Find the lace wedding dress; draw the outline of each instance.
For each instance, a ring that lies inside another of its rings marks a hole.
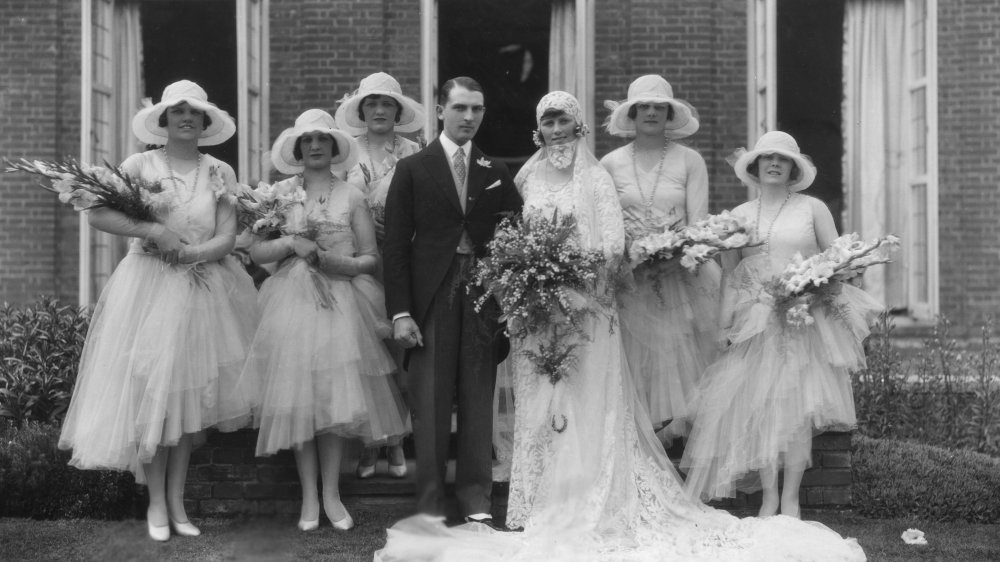
[[[821,525],[782,516],[740,519],[687,497],[679,477],[653,433],[648,416],[631,383],[614,309],[605,309],[590,321],[589,339],[577,351],[577,368],[554,386],[517,353],[531,341],[514,342],[515,426],[513,462],[507,521],[508,527],[523,527],[523,532],[500,533],[476,522],[448,529],[441,520],[417,515],[390,527],[386,547],[374,554],[376,562],[415,561],[642,561],[843,561],[866,560],[859,545]],[[550,185],[537,172],[546,161],[537,155],[524,166],[516,181],[522,192],[526,212],[533,209],[574,214],[578,223],[578,241],[584,248],[599,249],[612,258],[622,254],[624,243],[621,208],[611,178],[581,144],[577,151],[573,179],[565,185]]]

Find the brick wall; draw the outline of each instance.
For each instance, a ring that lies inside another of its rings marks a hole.
[[[712,212],[736,206],[746,200],[746,190],[739,183],[724,157],[746,143],[746,5],[745,0],[720,0],[709,2],[698,0],[622,0],[617,2],[598,2],[596,7],[595,90],[597,125],[601,124],[609,113],[602,105],[605,99],[624,100],[630,81],[643,74],[660,74],[670,82],[676,96],[691,103],[699,112],[700,128],[696,134],[682,141],[700,152],[706,161],[710,177],[710,204]],[[597,152],[601,155],[628,142],[601,132],[597,135]]]
[[[1000,68],[997,59],[1000,48],[1000,10],[993,0],[938,0],[938,33],[939,213],[940,226],[939,235],[941,309],[954,320],[956,326],[972,327],[980,323],[986,314],[1000,314],[1000,293],[996,277],[1000,272],[1000,252],[996,243],[1000,237],[1000,189],[1000,152],[996,143],[1000,135]]]
[[[272,0],[270,11],[271,38],[270,99],[271,141],[285,128],[291,126],[297,116],[306,109],[316,107],[334,113],[337,101],[346,93],[355,90],[361,78],[378,71],[386,72],[398,79],[405,95],[420,99],[420,6],[418,2],[403,0]]]
[[[25,1],[0,3],[0,97],[0,157],[60,158],[65,155],[77,155],[79,151],[79,2],[72,0]],[[54,197],[32,185],[34,180],[24,175],[2,174],[0,178],[0,302],[25,303],[44,293],[73,302],[76,298],[77,258],[77,215],[57,203]]]

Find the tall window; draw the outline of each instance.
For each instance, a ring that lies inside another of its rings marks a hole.
[[[194,79],[207,89],[211,100],[233,114],[238,126],[236,140],[207,150],[231,164],[245,183],[268,176],[266,149],[263,143],[268,138],[267,101],[267,17],[269,0],[205,0],[196,3],[184,0],[82,0],[81,121],[81,160],[96,163],[105,161],[118,163],[131,154],[144,149],[131,132],[131,118],[140,107],[142,97],[158,98],[164,86],[182,78]],[[80,253],[79,298],[82,305],[92,304],[125,251],[125,240],[91,229],[85,219],[80,222]],[[211,47],[199,42],[214,41]],[[212,51],[213,57],[199,56]]]
[[[901,236],[904,245],[889,266],[871,269],[864,278],[865,287],[896,313],[920,320],[931,319],[938,313],[937,124],[936,0],[842,0],[844,41],[823,48],[837,53],[842,48],[843,99],[841,109],[840,137],[818,125],[801,121],[785,122],[792,104],[803,102],[776,94],[775,86],[781,84],[785,72],[803,71],[781,63],[793,58],[778,39],[778,25],[812,29],[815,10],[804,10],[801,0],[748,0],[748,136],[751,143],[762,133],[776,127],[792,131],[806,152],[814,155],[843,154],[841,180],[831,183],[833,190],[842,190],[842,213],[838,213],[843,231],[859,233],[866,238],[893,233]],[[810,54],[811,65],[830,64],[830,56],[827,52]],[[836,193],[817,193],[835,210],[840,203]],[[819,172],[836,167],[827,162]],[[804,95],[800,87],[794,94],[800,98]],[[828,23],[839,28],[842,22],[833,21]]]
[[[938,193],[937,164],[937,129],[936,0],[906,0],[906,75],[905,80],[908,112],[905,138],[911,139],[905,148],[905,175],[911,212],[910,229],[905,243],[911,259],[908,269],[908,310],[914,317],[931,319],[938,311],[938,236],[937,205]]]

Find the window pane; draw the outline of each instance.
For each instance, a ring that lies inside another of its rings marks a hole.
[[[921,87],[911,91],[911,128],[912,140],[911,151],[913,162],[913,173],[919,177],[927,173],[927,137],[928,133],[927,126],[926,87]]]
[[[911,223],[911,248],[912,261],[910,273],[913,295],[918,303],[925,303],[929,301],[928,274],[928,220],[927,188],[926,184],[916,184],[911,187],[911,201],[913,212],[913,219]]]
[[[910,21],[911,51],[910,55],[912,79],[917,80],[924,78],[926,75],[926,9],[925,0],[911,0],[912,13],[912,17]]]

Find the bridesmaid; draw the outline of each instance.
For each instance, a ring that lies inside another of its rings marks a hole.
[[[366,196],[375,224],[377,241],[381,248],[384,231],[383,217],[387,192],[398,160],[417,152],[421,149],[417,143],[396,133],[414,133],[422,128],[426,116],[423,107],[414,100],[403,95],[399,83],[389,74],[379,71],[361,80],[358,90],[343,99],[335,114],[335,119],[339,128],[355,136],[361,148],[357,164],[348,171],[347,181],[359,187]],[[391,476],[401,478],[406,475],[407,467],[401,440],[393,439],[388,442],[388,471]],[[381,447],[366,448],[359,461],[356,471],[357,478],[365,479],[373,477]],[[394,356],[399,357],[394,343],[390,343]],[[376,275],[381,282],[381,267]]]
[[[850,371],[865,367],[862,339],[869,333],[868,322],[882,308],[870,295],[851,285],[837,282],[833,289],[837,295],[831,304],[811,306],[813,325],[790,327],[763,286],[782,272],[797,254],[808,257],[828,248],[837,235],[831,212],[821,200],[797,193],[812,184],[817,170],[788,133],[775,131],[764,134],[751,152],[743,151],[734,165],[738,177],[761,195],[739,206],[732,212],[754,223],[760,245],[723,254],[726,276],[720,326],[730,346],[705,373],[694,424],[680,467],[688,472],[686,487],[691,494],[706,499],[732,496],[737,489],[748,492],[764,489],[760,516],[777,514],[800,517],[799,488],[805,469],[810,465],[812,435],[829,429],[846,430],[856,426]],[[778,491],[778,471],[784,471],[782,492]]]
[[[669,439],[686,433],[683,420],[691,415],[691,404],[701,374],[717,353],[717,297],[720,281],[720,269],[713,261],[702,265],[696,275],[671,262],[642,264],[634,269],[635,289],[620,295],[621,326],[626,354],[637,391],[655,429],[666,428],[661,437]],[[645,230],[671,225],[683,226],[705,218],[708,212],[708,176],[704,160],[696,151],[675,142],[696,132],[700,126],[693,108],[674,97],[669,82],[657,75],[645,75],[634,80],[629,87],[627,100],[615,106],[605,126],[610,134],[635,140],[603,157],[601,162],[614,179],[625,217],[627,237],[635,237]]]
[[[318,477],[322,477],[322,508],[336,529],[348,531],[355,525],[338,494],[340,467],[345,439],[359,438],[367,444],[384,443],[410,432],[408,418],[391,376],[397,367],[382,341],[392,331],[386,319],[382,287],[372,276],[378,262],[374,226],[362,192],[336,175],[356,162],[358,147],[352,137],[336,128],[333,118],[325,111],[310,108],[276,139],[271,154],[278,172],[297,175],[276,184],[278,194],[297,193],[304,201],[287,214],[282,236],[254,243],[249,254],[258,263],[278,262],[277,271],[263,283],[259,297],[262,319],[254,340],[246,368],[259,370],[265,377],[256,454],[263,457],[291,447],[294,451],[303,493],[299,529],[309,532],[319,527]]]
[[[229,165],[201,152],[197,147],[221,144],[235,133],[235,123],[227,113],[208,101],[204,89],[184,79],[165,88],[160,102],[141,109],[133,119],[132,128],[139,141],[164,147],[129,156],[120,167],[128,174],[161,184],[170,199],[169,210],[156,222],[138,222],[108,208],[89,211],[89,224],[102,231],[133,238],[129,252],[114,271],[96,306],[82,357],[77,382],[58,446],[73,449],[71,464],[82,469],[128,469],[135,473],[137,482],[147,484],[150,501],[147,513],[148,534],[156,541],[166,541],[172,531],[183,536],[198,536],[201,531],[191,524],[185,512],[183,494],[192,444],[201,431],[213,427],[231,432],[249,423],[257,374],[252,369],[245,373],[247,393],[237,392],[236,385],[257,321],[256,294],[251,279],[231,254],[236,230],[235,206],[228,192],[235,187],[236,177]]]

